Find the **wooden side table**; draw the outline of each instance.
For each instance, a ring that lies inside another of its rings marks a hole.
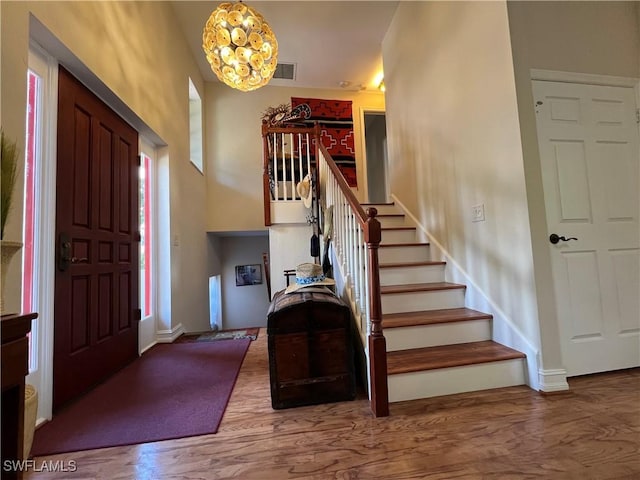
[[[1,442],[1,458],[3,467],[5,460],[16,460],[23,459],[25,381],[25,377],[28,373],[28,334],[31,329],[31,321],[37,317],[37,313],[3,315],[0,317],[1,355]],[[2,469],[2,479],[22,478],[22,473],[18,471],[7,472]]]

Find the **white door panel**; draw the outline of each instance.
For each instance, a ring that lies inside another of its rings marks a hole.
[[[550,244],[563,358],[569,376],[632,367],[640,365],[640,227],[638,220],[640,207],[639,187],[640,161],[635,96],[632,88],[534,81],[533,87],[548,229],[548,233],[577,239]]]

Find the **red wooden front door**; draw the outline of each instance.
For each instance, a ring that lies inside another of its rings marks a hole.
[[[53,406],[54,410],[92,387],[137,357],[138,347],[139,270],[138,233],[138,136],[135,130],[64,69],[60,68],[59,81],[57,155],[56,254],[57,267],[55,285],[54,369]]]

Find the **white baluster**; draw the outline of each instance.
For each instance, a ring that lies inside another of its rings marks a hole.
[[[306,133],[306,149],[307,169],[307,173],[310,173],[311,169],[311,164],[310,145],[312,140],[309,134],[310,133]],[[319,159],[316,160],[319,162]]]
[[[295,176],[294,157],[294,142],[293,135],[291,132],[289,135],[289,145],[290,161],[291,183],[291,199],[295,201],[296,193],[295,188],[296,180]]]
[[[288,200],[288,188],[287,179],[286,158],[284,145],[285,143],[285,134],[281,132],[281,142],[282,146],[281,151],[282,149],[281,158],[281,164],[283,172],[283,179],[284,201]]]
[[[299,171],[299,177],[300,177],[298,181],[302,181],[305,175],[303,171],[303,159],[302,138],[302,134],[298,132],[297,136],[298,142],[298,149]]]
[[[341,191],[338,195],[339,214],[341,227],[340,232],[341,241],[340,242],[340,247],[341,261],[343,265],[346,265],[346,257],[347,253],[346,251],[347,247],[346,224],[345,200]]]
[[[349,263],[349,282],[353,290],[353,244],[354,246],[353,237],[353,213],[351,210],[351,206],[347,203],[346,207],[347,207],[347,230],[349,237],[349,247],[347,251],[347,259]]]
[[[358,224],[358,235],[359,257],[359,264],[358,269],[360,277],[360,284],[361,286],[359,298],[360,300],[360,310],[361,314],[364,314],[366,307],[367,302],[366,299],[366,293],[367,279],[365,275],[365,271],[366,257],[365,252],[366,250],[364,240],[364,235],[362,227]]]
[[[355,214],[352,209],[352,215],[353,243],[353,268],[354,290],[354,298],[356,306],[360,305],[359,304],[360,290],[360,281],[361,279],[359,270],[360,264],[360,257],[359,253],[360,241],[359,237],[360,233],[359,224],[355,218]]]
[[[368,255],[365,244],[364,248],[365,262],[364,261],[365,289],[365,301],[364,310],[365,314],[363,319],[364,325],[361,324],[361,331],[366,331],[368,335],[370,320],[370,306],[368,301],[370,294],[370,287],[368,279],[369,277],[369,268]]]
[[[340,263],[344,266],[344,251],[346,239],[345,237],[344,220],[344,200],[342,196],[342,192],[338,190],[336,197],[336,214],[340,223],[339,236],[339,241],[338,245],[340,250]]]
[[[275,183],[274,188],[274,192],[275,202],[279,201],[279,187],[277,161],[278,163],[277,138],[277,134],[273,132],[273,155],[272,166],[273,170],[274,182]]]

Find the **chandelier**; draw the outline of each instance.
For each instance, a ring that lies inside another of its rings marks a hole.
[[[275,36],[267,22],[260,13],[240,2],[234,3],[226,2],[221,4],[213,11],[204,28],[203,35],[203,47],[206,57],[218,79],[233,88],[243,91],[251,91],[266,85],[274,74],[277,64],[278,45]]]

